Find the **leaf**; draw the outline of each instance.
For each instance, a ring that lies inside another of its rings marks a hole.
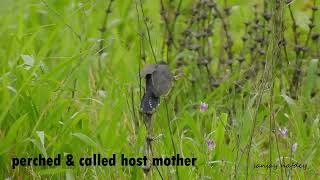
[[[40,61],[40,68],[45,72],[49,71],[48,70],[48,67],[46,65],[43,61]]]
[[[38,131],[36,132],[37,134],[40,139],[40,141],[43,147],[44,147],[44,131]]]
[[[10,128],[7,133],[4,140],[0,143],[0,147],[1,151],[0,150],[0,154],[8,152],[6,151],[11,149],[10,148],[13,144],[15,140],[17,140],[18,131],[23,127],[22,122],[26,119],[27,115],[27,113],[26,113],[14,122],[10,127]]]
[[[109,22],[111,23],[108,23],[108,28],[110,28],[114,26],[115,26],[121,22],[120,19],[115,19]]]
[[[280,95],[283,97],[286,102],[290,105],[295,105],[295,101],[290,97],[284,94]]]
[[[23,58],[24,63],[24,67],[27,71],[28,70],[33,67],[34,63],[34,58],[32,56],[28,55],[21,55],[22,60]]]
[[[296,22],[298,26],[304,30],[308,30],[309,28],[308,23],[309,25],[310,21],[309,18],[307,14],[301,11],[297,10],[295,13]]]
[[[63,172],[68,172],[69,170],[70,169],[55,168],[47,168],[49,169],[39,170],[38,173],[40,175],[51,175],[65,173]]]
[[[307,75],[304,81],[303,90],[303,96],[306,98],[310,98],[311,92],[312,94],[313,87],[314,87],[316,83],[317,75],[318,59],[312,59],[310,62],[310,64],[307,71]]]
[[[7,86],[8,89],[16,94],[17,94],[17,90],[13,87],[11,86]]]
[[[231,11],[233,12],[239,9],[241,7],[239,5],[235,5],[231,7]]]
[[[70,170],[66,172],[66,180],[74,180],[75,178],[71,170]]]
[[[76,137],[85,143],[90,146],[97,147],[98,147],[95,141],[94,142],[91,138],[84,134],[80,133],[72,133],[72,135]]]
[[[26,140],[28,140],[34,144],[39,150],[46,158],[48,157],[47,154],[46,150],[44,146],[34,139],[29,138]]]
[[[218,124],[217,131],[216,129],[215,139],[217,143],[217,152],[219,155],[223,154],[223,147],[222,147],[224,143],[225,139],[225,127],[227,123],[228,118],[228,114],[224,113],[223,112],[220,116]]]

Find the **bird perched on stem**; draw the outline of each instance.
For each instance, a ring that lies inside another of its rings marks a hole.
[[[164,95],[168,93],[172,85],[173,77],[167,64],[163,62],[161,62],[157,64],[150,64],[146,65],[144,69],[140,72],[141,77],[145,77],[146,79],[145,93],[141,101],[141,111],[146,114],[153,114],[156,108],[159,106],[160,102],[160,96]]]
[[[145,90],[143,97],[141,101],[141,111],[144,115],[144,120],[147,130],[146,142],[147,144],[147,153],[148,159],[152,159],[149,157],[152,156],[152,147],[151,142],[153,141],[152,132],[152,116],[156,109],[160,103],[160,96],[164,95],[168,93],[172,85],[173,77],[167,64],[162,62],[155,64],[150,64],[146,65],[144,69],[140,73],[140,77],[145,77],[146,81]],[[147,175],[151,168],[151,163],[144,168],[145,175],[146,173]]]

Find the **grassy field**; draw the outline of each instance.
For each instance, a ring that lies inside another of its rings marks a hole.
[[[320,13],[316,10],[319,0],[271,1],[255,0],[251,1],[237,0],[220,1],[207,0],[48,0],[0,0],[0,179],[17,179],[248,179],[319,179],[320,175],[320,36]],[[148,133],[145,126],[146,116],[140,109],[141,99],[144,93],[145,79],[138,74],[146,65],[162,61],[168,64],[174,77],[172,89],[160,98],[160,104],[152,115],[152,154],[148,150]],[[170,157],[178,153],[181,157],[197,158],[195,166],[153,166],[147,174],[141,166],[121,166],[118,161],[116,166],[79,166],[79,158],[90,157],[94,154],[109,157],[115,153],[119,162],[122,153],[127,157]],[[18,166],[13,169],[11,158],[36,157],[40,154],[44,157],[62,156],[61,166]],[[75,165],[70,167],[64,163],[70,153],[75,161]],[[280,165],[302,164],[305,168],[293,166],[284,168]]]

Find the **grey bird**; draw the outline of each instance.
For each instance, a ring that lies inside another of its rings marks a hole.
[[[141,102],[141,111],[144,113],[149,114],[153,114],[156,108],[159,106],[160,102],[160,96],[164,95],[168,93],[172,85],[172,83],[173,77],[167,64],[163,62],[161,62],[157,64],[150,64],[146,65],[144,69],[140,72],[140,76],[146,78],[146,86],[144,95]]]

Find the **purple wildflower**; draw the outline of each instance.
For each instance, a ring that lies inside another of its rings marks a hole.
[[[205,112],[208,108],[208,104],[204,102],[201,102],[200,105],[200,110],[201,112]]]
[[[298,143],[294,143],[293,145],[292,143],[291,150],[292,152],[296,152],[297,151]]]
[[[216,145],[216,143],[212,140],[207,140],[207,142],[208,150],[211,151],[214,149],[215,149]]]
[[[285,127],[281,128],[280,126],[278,129],[280,135],[284,137],[288,136],[288,129]]]

